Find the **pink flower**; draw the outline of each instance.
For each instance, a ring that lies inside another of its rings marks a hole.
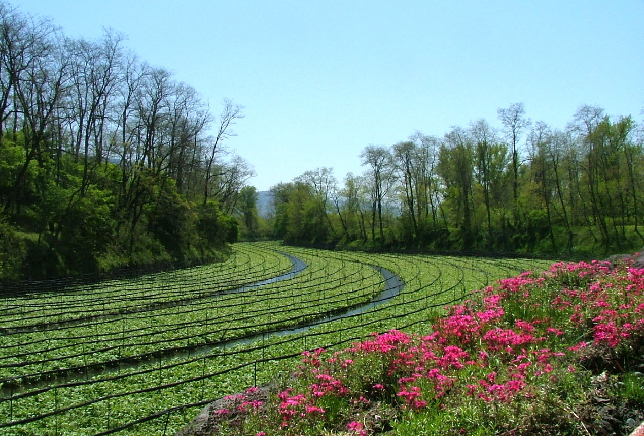
[[[614,322],[610,322],[607,324],[600,324],[596,325],[593,329],[594,333],[594,340],[595,344],[605,343],[612,347],[616,347],[620,341],[620,336],[619,331],[617,327]]]
[[[309,406],[306,407],[306,414],[310,415],[315,414],[322,414],[326,413],[325,410],[319,407],[309,405]]]
[[[556,336],[561,336],[565,333],[564,332],[555,328],[549,327],[545,330],[549,333],[551,333],[555,335]]]
[[[347,426],[348,430],[355,434],[359,436],[366,436],[367,432],[364,430],[364,426],[362,423],[355,421],[351,421]]]
[[[515,320],[515,325],[522,331],[528,333],[532,333],[530,332],[534,331],[534,326],[531,324],[527,322],[520,319]]]
[[[576,345],[568,347],[569,350],[575,352],[579,351],[579,350],[588,346],[588,344],[587,343],[582,341],[583,342],[580,342]]]
[[[259,400],[256,400],[252,401],[245,401],[237,407],[239,411],[247,412],[252,410],[256,410],[260,408],[262,406],[263,402]]]

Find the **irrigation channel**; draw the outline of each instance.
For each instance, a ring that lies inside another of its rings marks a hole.
[[[465,298],[470,290],[484,287],[496,279],[512,276],[524,271],[546,269],[551,262],[528,259],[508,259],[488,257],[429,256],[339,252],[287,247],[274,243],[236,243],[231,258],[219,264],[133,278],[57,288],[53,282],[43,282],[0,300],[0,433],[8,435],[31,434],[47,435],[172,434],[186,425],[212,400],[268,381],[291,370],[303,351],[318,348],[340,349],[375,332],[383,332],[393,328],[424,332],[444,306]]]

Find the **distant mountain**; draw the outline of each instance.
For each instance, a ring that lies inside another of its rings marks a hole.
[[[269,191],[259,191],[258,196],[257,207],[259,216],[263,218],[268,218],[272,216],[274,212],[273,199],[273,194]]]

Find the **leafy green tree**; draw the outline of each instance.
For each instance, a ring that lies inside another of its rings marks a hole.
[[[295,181],[290,183],[280,184],[272,188],[275,207],[275,228],[276,236],[288,243],[311,245],[320,245],[327,244],[332,234],[329,225],[326,211],[323,204],[311,185],[299,181]]]
[[[457,127],[445,135],[445,140],[440,150],[437,171],[442,179],[445,186],[445,197],[454,218],[452,222],[459,228],[460,238],[463,249],[468,250],[472,248],[473,242],[472,213],[473,167],[473,149],[471,139],[465,130]]]
[[[311,187],[315,199],[318,203],[318,209],[327,222],[330,236],[336,233],[328,212],[331,209],[330,200],[337,190],[337,181],[333,173],[332,168],[322,167],[311,171],[307,171],[295,179],[295,181],[303,183]]]
[[[209,201],[205,205],[201,204],[196,206],[196,210],[198,214],[196,229],[198,233],[197,240],[202,239],[205,243],[199,245],[198,247],[204,258],[209,259],[208,250],[211,250],[223,247],[227,243],[238,242],[239,232],[237,222],[232,216],[223,213],[217,203],[213,201]]]
[[[342,224],[344,234],[342,238],[344,243],[350,243],[359,240],[365,245],[368,239],[367,228],[363,205],[364,201],[364,193],[366,189],[363,178],[359,176],[355,176],[351,173],[348,173],[345,178],[344,187],[338,191],[338,196],[334,202]]]
[[[251,240],[255,240],[259,235],[259,221],[257,205],[258,195],[256,188],[252,186],[247,186],[242,188],[239,194],[239,199],[237,205],[237,209],[244,227],[243,226],[242,237]]]
[[[627,174],[627,178],[626,183],[630,206],[628,211],[632,213],[634,227],[634,231],[639,237],[640,243],[644,243],[644,235],[640,232],[639,227],[642,218],[642,213],[644,206],[641,195],[644,190],[644,130],[640,126],[639,137],[631,136],[631,133],[635,131],[636,126],[630,116],[621,119],[616,127],[618,137],[625,139],[623,148]]]

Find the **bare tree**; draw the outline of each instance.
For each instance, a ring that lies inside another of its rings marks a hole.
[[[230,128],[235,124],[237,119],[242,119],[244,116],[242,112],[243,107],[235,104],[230,100],[226,99],[224,102],[224,107],[220,115],[219,122],[219,127],[216,135],[210,146],[205,163],[205,172],[203,204],[206,204],[209,197],[210,184],[214,176],[213,169],[217,152],[225,140],[237,134]]]
[[[392,150],[393,161],[396,169],[403,184],[403,191],[404,201],[412,225],[413,233],[412,237],[417,238],[419,231],[418,227],[417,208],[418,199],[416,196],[417,191],[415,187],[420,182],[418,173],[420,165],[417,158],[418,152],[416,145],[413,141],[405,141],[393,145]]]
[[[391,154],[388,149],[383,146],[377,146],[371,145],[366,147],[360,155],[363,166],[369,166],[368,175],[371,187],[372,211],[372,223],[371,227],[372,239],[376,240],[375,230],[376,218],[378,225],[380,242],[384,242],[384,229],[382,215],[382,208],[384,199],[392,185],[393,177],[393,170]]]
[[[113,31],[106,31],[101,41],[93,42],[82,40],[67,40],[67,51],[70,59],[71,81],[70,91],[68,95],[69,103],[66,107],[70,129],[73,139],[73,152],[76,159],[83,159],[83,174],[81,188],[81,196],[88,185],[88,177],[92,170],[90,166],[96,166],[110,155],[104,151],[107,134],[106,130],[110,122],[110,114],[115,104],[115,96],[122,79],[122,43],[125,37]]]
[[[195,149],[202,140],[207,128],[212,120],[208,109],[199,97],[195,89],[187,85],[181,83],[176,86],[175,91],[168,100],[169,116],[167,127],[169,139],[167,151],[168,159],[166,173],[175,179],[178,191],[184,194],[188,193],[186,180],[188,176],[192,175],[195,163],[191,158],[197,154]]]
[[[515,211],[515,219],[517,205],[518,193],[519,157],[519,140],[522,132],[530,126],[530,120],[525,118],[525,111],[523,103],[513,103],[507,108],[501,108],[497,110],[498,116],[502,123],[507,137],[509,139],[511,150],[511,159],[512,177],[513,207]]]
[[[417,145],[417,183],[415,187],[416,191],[417,205],[417,215],[419,222],[431,216],[433,224],[438,223],[438,212],[440,201],[440,192],[438,180],[438,176],[436,172],[441,140],[435,136],[425,135],[417,132],[409,138]]]
[[[552,169],[554,169],[550,161],[550,146],[552,135],[549,127],[543,122],[536,122],[528,136],[529,152],[534,183],[537,187],[542,201],[545,208],[548,224],[548,230],[553,250],[557,252],[557,244],[553,229],[553,196],[556,191],[553,185],[555,180]]]
[[[46,20],[38,23],[33,23],[26,29],[22,29],[24,45],[18,55],[9,57],[14,63],[12,69],[14,97],[16,101],[16,113],[21,115],[22,128],[25,133],[24,147],[25,151],[24,161],[13,182],[12,194],[5,204],[5,211],[10,209],[19,196],[26,173],[30,163],[35,159],[42,168],[51,151],[45,137],[47,132],[53,125],[60,101],[68,86],[69,74],[68,61],[63,49],[62,38],[55,27],[51,26]],[[15,130],[18,119],[16,115]]]
[[[236,207],[240,192],[251,177],[255,176],[255,172],[252,166],[246,160],[234,154],[228,161],[219,163],[215,165],[215,185],[211,196],[218,200],[224,212],[228,213],[232,213]]]

